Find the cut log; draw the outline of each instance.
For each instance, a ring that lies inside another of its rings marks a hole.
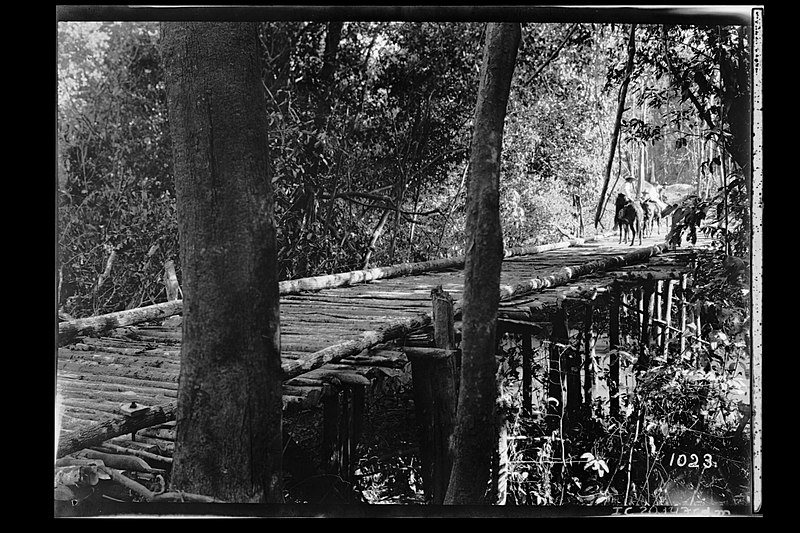
[[[328,288],[340,287],[382,279],[414,275],[432,271],[464,268],[465,255],[422,262],[403,264],[357,271],[283,281],[279,283],[280,296],[292,295],[307,291],[316,291]],[[97,335],[117,328],[168,317],[181,313],[183,304],[182,299],[99,316],[65,321],[59,323],[58,346],[63,346],[72,342],[79,336]],[[546,251],[582,245],[591,239],[573,239],[573,240],[550,244],[510,248],[503,253],[506,258],[541,253]]]
[[[548,288],[563,285],[578,277],[597,272],[604,271],[626,265],[645,261],[650,257],[660,254],[667,248],[667,244],[656,244],[656,245],[635,250],[624,255],[617,255],[569,267],[565,267],[550,276],[533,278],[513,286],[501,285],[500,292],[500,300],[506,300],[531,292]]]
[[[114,437],[131,433],[147,427],[164,423],[176,419],[176,403],[170,403],[160,406],[152,407],[148,412],[140,416],[109,420],[94,425],[74,435],[61,436],[56,455],[57,458],[76,452],[83,449],[98,445]]]
[[[407,333],[431,322],[431,315],[426,313],[420,316],[397,320],[376,331],[369,331],[362,333],[358,339],[338,343],[311,354],[307,359],[285,362],[282,365],[286,380],[320,367],[326,364],[338,361],[346,357],[358,354],[362,351],[384,342],[398,338]]]
[[[427,272],[450,269],[462,269],[465,263],[466,256],[462,255],[456,257],[437,259],[423,262],[409,263],[348,272],[283,281],[279,283],[280,295],[296,294],[306,291],[313,291],[362,283],[366,283],[374,280],[415,275]],[[510,248],[503,253],[506,258],[515,256],[536,254],[551,250],[576,246],[584,244],[585,239],[573,239],[573,240],[550,244]]]
[[[182,299],[173,301],[99,316],[73,320],[59,323],[58,346],[67,345],[80,335],[96,335],[116,328],[168,317],[180,313],[183,305]]]
[[[130,448],[110,442],[105,442],[100,446],[92,447],[99,451],[107,450],[114,453],[131,455],[139,457],[154,464],[161,463],[167,465],[171,465],[174,460],[170,457],[163,456],[137,449]]]

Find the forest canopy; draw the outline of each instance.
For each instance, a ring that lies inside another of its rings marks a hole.
[[[483,22],[276,21],[259,24],[278,246],[279,280],[464,254],[465,190],[484,26]],[[748,254],[750,61],[748,26],[636,25],[634,70],[625,72],[630,24],[524,23],[509,99],[502,155],[500,202],[504,247],[538,244],[612,228],[612,210],[604,206],[598,228],[591,223],[601,198],[622,80],[630,78],[605,203],[628,177],[696,197],[708,223],[724,234],[733,254]],[[165,301],[163,273],[167,260],[179,266],[174,176],[158,22],[59,22],[57,32],[58,126],[58,310],[74,317],[94,315]],[[725,223],[710,208],[721,187],[727,187]]]

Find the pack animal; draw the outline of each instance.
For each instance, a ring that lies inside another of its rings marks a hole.
[[[623,243],[623,232],[626,243],[630,231],[631,235],[631,241],[630,246],[634,245],[637,233],[639,236],[639,244],[642,245],[642,239],[641,230],[643,217],[642,206],[637,202],[629,201],[624,194],[618,194],[615,204],[615,218],[619,231],[619,243]]]
[[[643,213],[642,224],[642,232],[646,234],[646,236],[652,236],[654,225],[657,232],[660,236],[661,214],[661,208],[654,200],[646,200],[641,204]]]

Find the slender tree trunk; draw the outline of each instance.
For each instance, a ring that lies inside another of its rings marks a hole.
[[[281,372],[278,287],[272,189],[267,152],[267,130],[256,24],[250,23],[163,23],[162,30],[169,116],[173,145],[183,281],[183,331],[178,396],[176,441],[172,477],[172,489],[211,496],[230,502],[282,502],[281,465]]]
[[[595,218],[595,228],[597,228],[603,215],[604,199],[607,194],[613,160],[617,146],[626,97],[633,67],[635,52],[635,32],[636,24],[632,24],[630,30],[628,46],[628,55],[626,67],[626,75],[622,83],[619,96],[617,110],[605,172],[604,180],[597,207]]]
[[[495,423],[496,394],[495,332],[503,248],[499,212],[499,176],[503,129],[507,104],[521,32],[519,23],[488,23],[486,29],[486,36],[472,142],[467,200],[467,251],[462,319],[462,364],[456,427],[453,438],[454,464],[444,504],[474,504],[487,503],[485,494],[490,477],[493,453],[497,442]]]

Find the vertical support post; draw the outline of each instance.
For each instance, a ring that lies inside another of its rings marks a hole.
[[[620,410],[619,394],[620,374],[619,356],[618,351],[620,344],[620,320],[621,287],[619,283],[615,281],[611,287],[610,302],[609,311],[610,315],[609,322],[609,345],[610,349],[609,368],[610,379],[608,384],[609,392],[610,414],[611,418],[619,418]]]
[[[672,307],[674,288],[675,284],[674,280],[666,280],[666,294],[664,300],[664,309],[663,318],[665,325],[662,329],[661,348],[662,353],[665,359],[669,357],[669,346],[670,328],[672,325]]]
[[[508,449],[507,428],[502,416],[498,416],[498,449],[493,458],[493,471],[495,474],[492,479],[492,486],[495,496],[494,500],[497,505],[505,505],[507,498],[508,466]]]
[[[644,303],[643,288],[639,287],[635,293],[635,298],[637,298],[637,304],[638,310],[636,323],[640,331],[642,327],[642,319],[644,315],[644,311],[643,306]]]
[[[593,323],[594,305],[592,301],[588,301],[585,306],[584,335],[584,404],[587,414],[591,412],[593,396],[595,374],[594,369],[594,342]]]
[[[434,342],[436,347],[450,350],[455,349],[455,337],[454,322],[453,299],[440,285],[431,290],[432,312],[434,331]]]
[[[549,353],[548,392],[548,396],[554,400],[548,400],[548,417],[550,421],[550,428],[555,429],[558,425],[557,420],[565,409],[566,389],[564,366],[565,361],[562,354],[568,341],[568,329],[566,319],[566,313],[563,302],[558,302],[557,307],[551,317],[552,329]]]
[[[335,474],[348,484],[352,484],[356,460],[356,451],[362,429],[366,385],[370,383],[369,379],[357,374],[346,374],[342,373],[325,379],[322,396],[323,414],[322,451],[324,455],[324,468],[327,473]]]
[[[339,418],[340,390],[332,384],[324,383],[321,399],[323,408],[322,448],[323,458],[323,467],[325,472],[338,474],[340,459],[340,451],[338,445],[340,441],[339,426]]]
[[[453,459],[450,447],[450,440],[455,427],[457,400],[457,371],[455,357],[455,339],[452,297],[439,286],[431,291],[433,314],[434,338],[437,348],[429,351],[419,350],[406,350],[412,369],[412,379],[416,412],[418,418],[423,485],[427,500],[434,504],[442,504],[449,482]]]
[[[678,310],[679,314],[678,321],[680,330],[679,335],[680,344],[679,345],[679,357],[682,357],[686,347],[686,334],[685,336],[687,314],[686,305],[686,299],[687,277],[683,272],[680,276],[679,295],[679,305]]]
[[[564,326],[567,331],[564,343],[570,346],[564,352],[564,361],[561,365],[566,369],[565,378],[567,409],[570,414],[574,414],[580,411],[583,404],[583,394],[581,382],[581,354],[579,349],[573,349],[569,343],[568,330],[566,319],[567,312],[565,308],[564,315]]]
[[[662,311],[664,290],[664,280],[657,280],[654,294],[653,313],[651,317],[652,337],[655,341],[657,346],[661,346],[662,341],[663,329],[660,324],[663,317]],[[653,317],[657,322],[652,322]]]
[[[532,335],[528,332],[522,334],[522,379],[523,401],[523,413],[528,414],[532,411],[532,359],[533,355],[532,344]]]
[[[643,310],[640,340],[640,354],[635,367],[638,370],[644,370],[648,369],[650,365],[651,319],[653,313],[654,301],[654,295],[656,287],[656,283],[654,279],[650,278],[644,282],[642,289],[642,306]]]

